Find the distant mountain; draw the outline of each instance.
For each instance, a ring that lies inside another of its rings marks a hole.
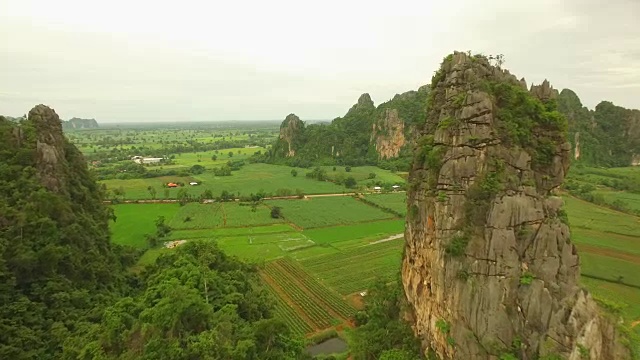
[[[640,110],[632,110],[617,106],[608,101],[603,101],[598,104],[594,111],[584,107],[576,93],[569,89],[565,89],[558,95],[558,110],[565,115],[568,121],[568,134],[574,150],[573,157],[575,161],[591,165],[604,166],[627,166],[631,164],[640,165]]]
[[[410,145],[413,143],[416,127],[425,118],[428,87],[424,86],[417,90],[395,95],[394,98],[376,107],[369,94],[362,94],[356,102],[343,117],[338,117],[330,123],[306,124],[294,114],[289,114],[280,127],[280,135],[274,144],[268,159],[273,162],[282,162],[296,166],[309,166],[320,163],[346,165],[378,165],[384,168],[395,169],[408,169],[411,157]]]
[[[78,118],[74,117],[66,121],[62,121],[62,126],[64,130],[73,129],[87,129],[98,128],[99,126],[95,119],[86,119]]]
[[[336,118],[330,123],[306,124],[292,113],[282,123],[279,137],[270,152],[268,161],[304,167],[323,164],[352,165],[377,165],[386,169],[408,170],[412,155],[411,148],[415,143],[418,127],[426,118],[429,87],[424,86],[417,90],[398,94],[388,101],[376,107],[368,94],[363,94],[344,116]],[[547,84],[537,90],[540,94],[556,100],[559,112],[568,119],[568,138],[572,145],[574,162],[597,166],[619,166],[640,165],[640,110],[630,110],[606,101],[599,103],[593,111],[584,107],[575,92],[566,88],[559,92]],[[526,88],[526,83],[522,78],[521,82]]]

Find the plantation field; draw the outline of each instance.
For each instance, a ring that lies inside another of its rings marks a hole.
[[[619,202],[623,202],[628,209],[633,211],[640,212],[640,194],[622,191],[598,190],[594,192],[603,196],[606,202],[612,204],[617,201]]]
[[[147,187],[151,186],[157,189],[157,198],[165,198],[164,194],[168,189],[168,198],[176,198],[180,188],[163,189],[162,184],[181,181],[187,184],[192,181],[199,182],[198,186],[186,186],[187,191],[192,195],[197,197],[206,190],[210,190],[214,196],[220,195],[222,191],[227,191],[237,196],[255,194],[261,192],[271,193],[275,194],[279,189],[287,189],[294,195],[297,188],[308,194],[341,193],[346,191],[345,187],[329,182],[305,178],[304,173],[309,170],[297,169],[299,174],[296,178],[291,175],[292,168],[287,166],[260,164],[248,164],[237,171],[233,171],[231,176],[215,176],[212,171],[206,171],[202,174],[185,177],[169,177],[121,180],[116,179],[100,181],[110,189],[123,188],[126,194],[125,199],[152,199]]]
[[[377,205],[383,208],[387,208],[392,210],[402,215],[402,216],[406,216],[407,207],[406,200],[406,193],[403,192],[399,193],[376,194],[366,195],[365,199],[372,202]]]
[[[581,272],[584,275],[588,275],[600,278],[614,282],[623,282],[627,284],[640,287],[640,276],[637,275],[640,270],[640,262],[633,262],[607,256],[591,253],[593,252],[580,252]],[[637,258],[640,261],[640,257]]]
[[[579,228],[589,230],[596,230],[602,233],[610,233],[635,237],[640,241],[640,218],[596,205],[570,196],[564,197],[565,204],[564,208],[569,216],[569,222],[572,228]]]
[[[303,231],[304,234],[318,244],[330,244],[333,246],[339,246],[339,243],[357,240],[364,242],[376,240],[404,232],[405,220],[387,220],[369,223],[364,223],[323,228],[309,229]]]
[[[300,262],[303,266],[325,283],[340,293],[345,295],[364,290],[378,277],[392,280],[400,272],[402,251],[405,243],[401,238],[389,241],[349,248],[336,253],[316,257]]]
[[[176,230],[173,231],[168,238],[172,240],[185,239],[192,239],[212,237],[214,238],[261,234],[269,234],[280,233],[295,232],[296,230],[287,224],[273,224],[273,225],[249,227],[231,228],[198,229]]]
[[[270,207],[277,206],[281,208],[285,219],[302,228],[309,228],[341,225],[369,221],[393,218],[393,215],[386,213],[381,210],[365,204],[349,196],[340,196],[336,197],[321,197],[302,200],[278,200],[266,201]]]
[[[110,229],[112,233],[112,242],[116,244],[127,245],[138,248],[142,248],[147,246],[145,235],[156,233],[155,221],[158,216],[164,216],[168,222],[179,210],[179,204],[120,204],[113,207],[114,213],[116,217],[116,221],[110,221]]]
[[[632,322],[640,320],[640,289],[605,281],[582,277],[580,282],[589,289],[589,290],[596,299],[604,299],[620,307],[619,311],[624,318],[626,323],[629,324]],[[636,325],[636,332],[639,328]]]
[[[284,258],[266,264],[262,273],[266,283],[270,286],[280,299],[280,304],[288,306],[296,310],[309,326],[315,330],[321,330],[345,322],[355,313],[355,309],[350,305],[339,295],[316,280],[294,261],[290,259]]]
[[[369,166],[351,167],[349,172],[346,171],[344,166],[335,166],[335,171],[333,170],[334,166],[322,166],[321,168],[325,170],[331,179],[340,178],[353,177],[359,184],[365,183],[371,180],[375,182],[380,181],[383,183],[393,183],[399,185],[404,184],[406,180],[396,173],[373,166]],[[370,178],[370,174],[374,173],[376,177]]]
[[[270,210],[265,206],[259,204],[253,212],[251,206],[243,206],[234,202],[229,203],[215,203],[209,204],[189,203],[181,207],[169,223],[169,226],[176,229],[207,229],[221,227],[241,227],[265,225],[282,222],[282,219],[275,219],[270,216]]]

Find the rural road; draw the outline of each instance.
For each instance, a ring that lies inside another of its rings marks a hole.
[[[403,236],[404,238],[404,233],[399,233],[401,234],[396,234],[383,239],[378,240],[373,242],[371,242],[368,244],[366,245],[372,245],[390,241],[402,238]]]

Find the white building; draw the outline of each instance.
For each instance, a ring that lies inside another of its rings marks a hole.
[[[139,156],[135,156],[131,159],[135,162],[139,164],[155,164],[159,163],[164,159],[162,158],[144,158]]]

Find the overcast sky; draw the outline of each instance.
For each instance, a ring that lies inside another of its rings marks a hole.
[[[396,94],[427,84],[443,57],[454,50],[505,55],[505,67],[531,84],[548,78],[556,88],[572,88],[591,109],[603,98],[626,107],[640,108],[640,0],[545,0],[525,1],[503,0],[428,0],[360,1],[344,0],[304,1],[284,0],[256,1],[136,0],[0,0],[0,114],[18,116],[40,102],[53,107],[62,118],[78,117],[95,118],[99,121],[278,120],[293,112],[303,119],[331,119],[344,114],[362,92],[369,92],[377,105]]]

